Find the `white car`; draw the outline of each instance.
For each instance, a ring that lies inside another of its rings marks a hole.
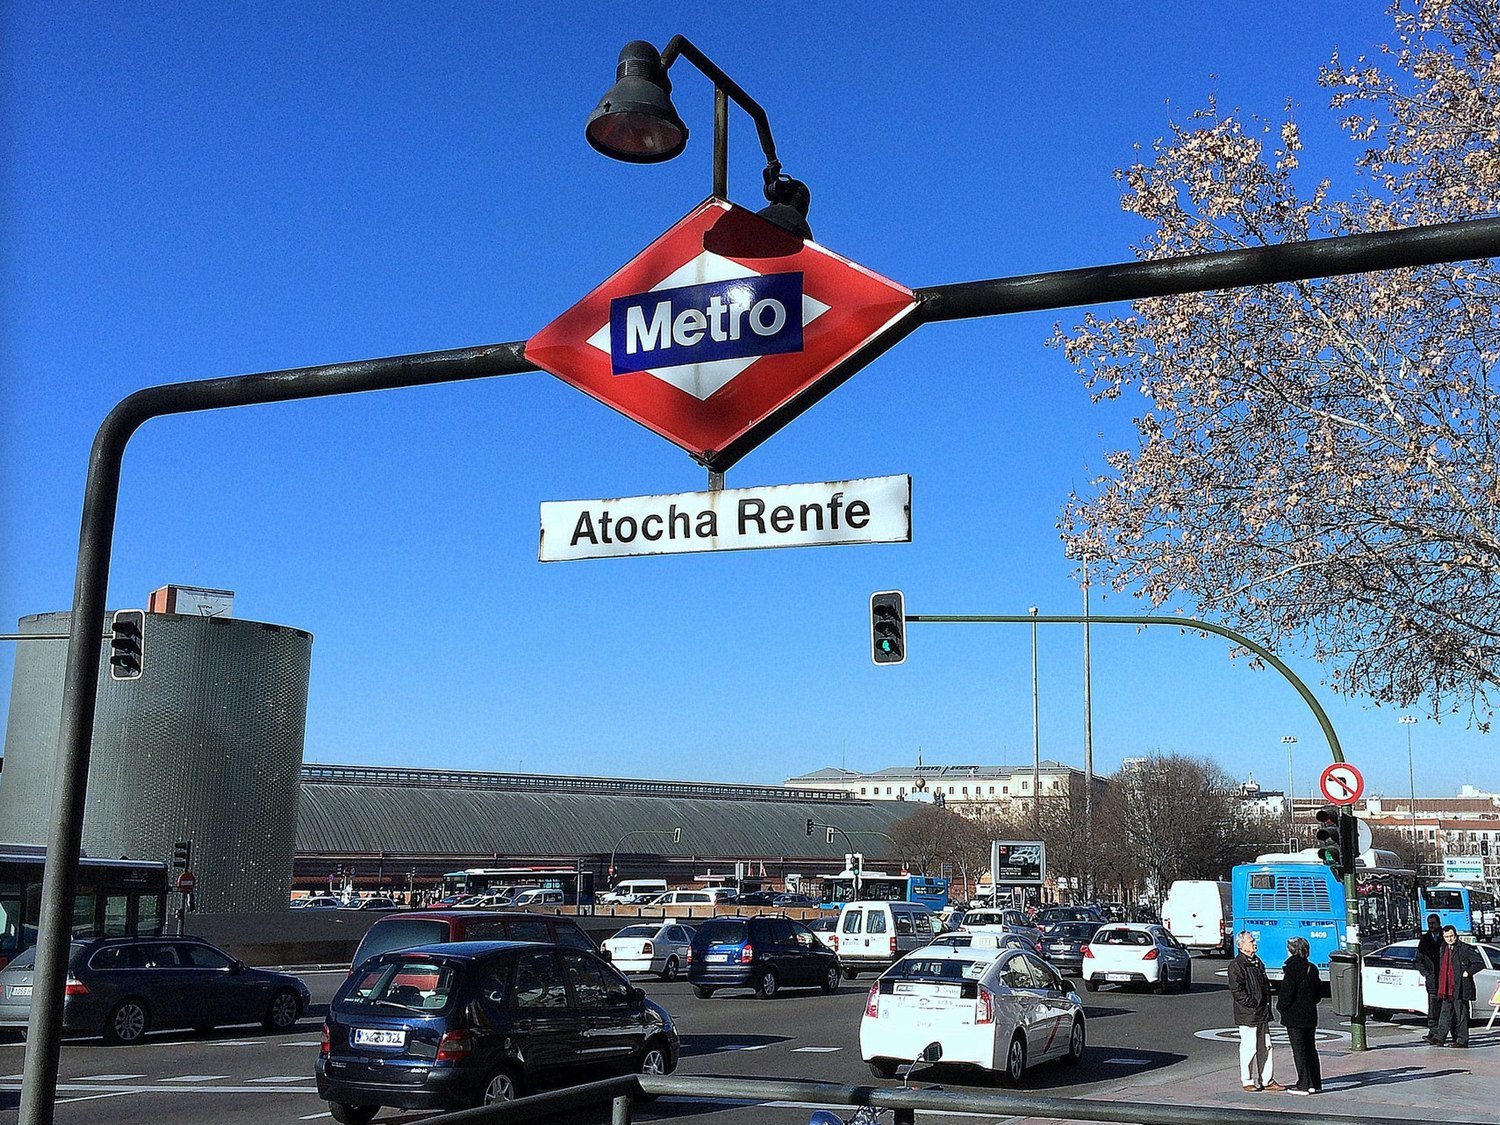
[[[1363,1002],[1370,1014],[1377,1019],[1389,1018],[1393,1013],[1410,1011],[1426,1015],[1428,999],[1424,981],[1416,966],[1417,940],[1408,940],[1390,944],[1364,955],[1362,968]],[[1476,997],[1471,1010],[1471,1019],[1487,1020],[1496,1007],[1491,1002],[1500,987],[1500,944],[1470,942],[1480,955],[1486,967],[1475,977]]]
[[[960,928],[971,931],[987,930],[1017,934],[1031,943],[1034,951],[1039,951],[1041,946],[1041,933],[1024,911],[1008,908],[986,908],[969,909],[964,915]]]
[[[688,963],[693,928],[679,923],[669,922],[663,923],[650,922],[627,926],[601,944],[615,967],[624,973],[654,973],[667,981],[675,980],[685,969]]]
[[[1027,1067],[1054,1057],[1076,1064],[1086,1047],[1085,1015],[1080,998],[1052,967],[1028,951],[982,946],[954,946],[933,944],[904,957],[882,976],[870,990],[860,1028],[861,1053],[875,1077],[892,1078],[898,1065],[918,1058],[930,1043],[941,1042],[943,1063],[1002,1073],[1010,1082],[1019,1084]]]
[[[813,932],[820,943],[837,953],[838,940],[837,936],[838,914],[826,914],[816,919],[811,920],[805,923],[808,929]]]
[[[1192,987],[1192,960],[1190,952],[1162,926],[1153,924],[1111,923],[1100,927],[1082,951],[1082,975],[1089,991],[1096,991],[1102,984],[1143,985],[1161,993],[1175,986],[1185,993]]]

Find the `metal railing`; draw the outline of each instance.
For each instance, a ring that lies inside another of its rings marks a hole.
[[[550,1116],[611,1106],[611,1125],[631,1125],[635,1102],[641,1097],[671,1096],[691,1100],[734,1100],[749,1103],[783,1103],[839,1109],[866,1106],[892,1110],[894,1125],[912,1125],[917,1110],[994,1117],[1133,1123],[1141,1125],[1309,1125],[1410,1125],[1410,1117],[1379,1117],[1363,1114],[1243,1109],[1229,1107],[1106,1101],[1036,1096],[1019,1093],[972,1093],[964,1091],[847,1085],[801,1080],[715,1078],[642,1075],[611,1079],[429,1119],[432,1125],[500,1125],[511,1122],[533,1122]],[[1423,1125],[1446,1125],[1436,1119],[1424,1116]]]

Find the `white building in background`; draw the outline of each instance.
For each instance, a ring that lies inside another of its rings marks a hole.
[[[1019,800],[1067,797],[1073,778],[1083,782],[1083,771],[1049,760],[1042,760],[1039,772],[1031,765],[925,765],[920,762],[913,766],[894,766],[872,772],[861,772],[832,766],[786,780],[785,786],[803,789],[822,789],[843,792],[867,801],[931,801],[940,798],[945,805],[958,811]]]

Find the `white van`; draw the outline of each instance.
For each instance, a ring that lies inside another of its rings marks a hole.
[[[540,907],[563,907],[565,899],[563,891],[559,889],[532,888],[523,891],[510,902],[508,908],[520,910],[534,909]]]
[[[835,948],[847,977],[853,979],[862,971],[883,970],[908,953],[930,943],[940,930],[940,925],[926,906],[915,903],[878,901],[853,901],[842,905],[835,934],[837,941]]]
[[[600,894],[597,899],[601,903],[615,903],[626,904],[637,903],[643,900],[667,892],[668,885],[665,879],[626,879],[617,883],[609,890]]]
[[[654,907],[680,907],[707,906],[712,907],[727,903],[732,903],[736,893],[730,888],[715,887],[701,890],[671,890],[645,901],[639,905]]]
[[[1233,954],[1234,921],[1231,900],[1231,884],[1226,881],[1196,880],[1178,880],[1171,884],[1161,910],[1162,924],[1180,943],[1191,950],[1212,952],[1225,956]]]

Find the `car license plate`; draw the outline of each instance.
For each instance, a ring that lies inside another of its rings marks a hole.
[[[1377,978],[1380,983],[1396,985],[1402,983],[1401,974],[1394,972],[1381,972],[1377,974]]]
[[[353,1032],[353,1043],[357,1046],[404,1046],[405,1031],[399,1030],[356,1028]]]
[[[1109,981],[1118,981],[1127,982],[1132,979],[1132,975],[1128,973],[1107,973],[1104,978]]]
[[[12,998],[30,998],[32,994],[32,986],[28,985],[16,985],[9,988],[9,996]]]

